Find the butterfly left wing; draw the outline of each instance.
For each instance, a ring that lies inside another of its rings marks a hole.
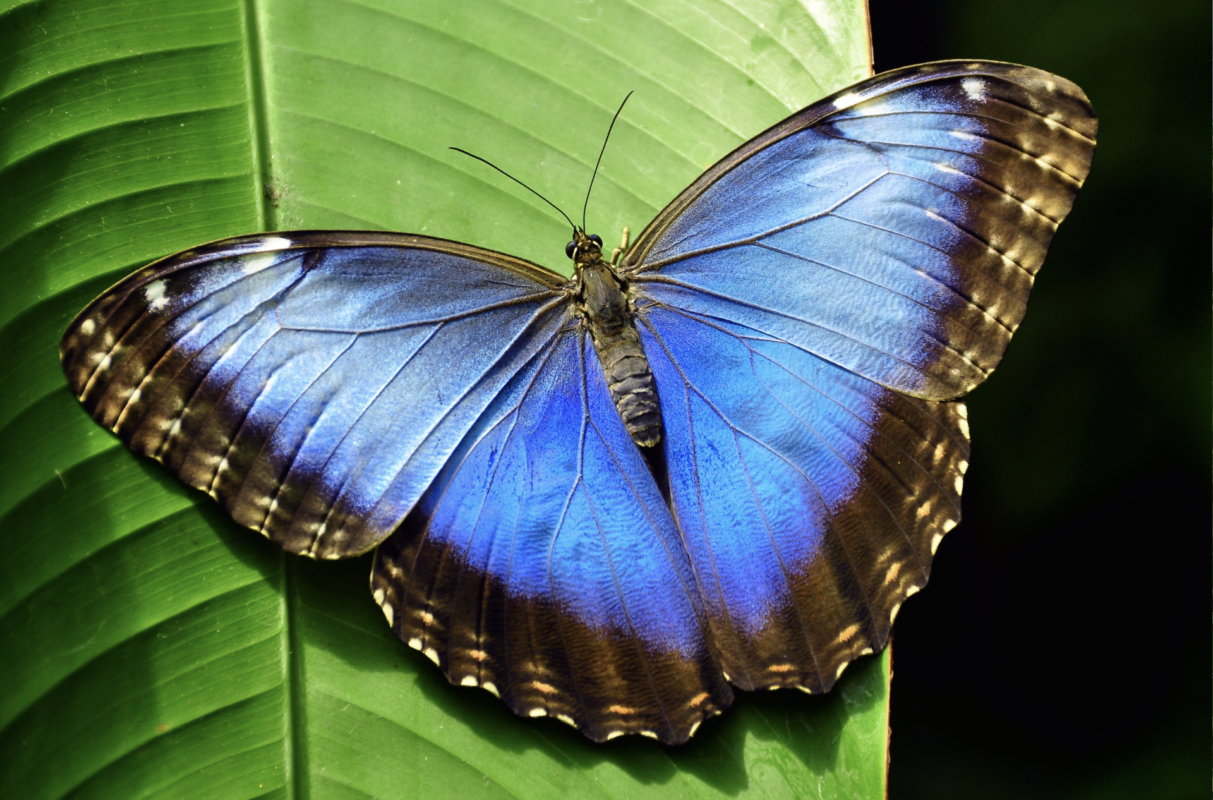
[[[746,689],[785,686],[827,691],[850,659],[883,646],[901,602],[926,583],[936,545],[959,520],[959,499],[968,458],[968,428],[960,396],[983,381],[996,366],[1024,313],[1029,290],[1057,225],[1068,212],[1090,166],[1097,123],[1082,90],[1064,79],[1025,67],[987,62],[942,62],[878,75],[799,112],[727,156],[671,203],[638,238],[623,262],[661,404],[672,501],[726,672],[732,682]]]
[[[404,524],[378,548],[372,579],[373,593],[400,638],[438,663],[452,683],[487,688],[522,716],[552,716],[573,725],[598,742],[625,733],[644,733],[667,743],[685,742],[703,720],[728,706],[733,696],[722,673],[677,526],[613,403],[587,334],[570,328],[520,370],[461,443],[444,470]]]
[[[321,231],[258,235],[225,240],[164,259],[129,276],[81,312],[62,337],[61,358],[71,388],[91,415],[137,452],[158,459],[186,483],[213,495],[236,519],[293,552],[331,559],[368,550],[395,528],[441,468],[464,433],[531,355],[551,340],[562,321],[564,278],[520,259],[438,239],[400,234]]]

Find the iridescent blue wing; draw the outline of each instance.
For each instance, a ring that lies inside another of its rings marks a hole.
[[[708,634],[691,568],[671,514],[608,394],[596,357],[584,331],[572,328],[521,368],[459,445],[448,464],[399,532],[379,546],[372,578],[373,593],[400,637],[440,665],[453,683],[485,687],[523,716],[555,716],[599,742],[624,733],[643,733],[670,743],[684,742],[704,718],[728,706],[732,697]]]
[[[932,555],[943,534],[959,520],[960,479],[967,466],[968,446],[964,404],[921,400],[890,390],[784,341],[739,324],[654,304],[641,311],[642,340],[656,379],[662,409],[672,502],[727,676],[740,688],[801,687],[815,692],[828,690],[847,662],[883,646],[900,603],[926,583]]]
[[[74,320],[61,341],[61,357],[69,383],[90,414],[139,453],[157,458],[189,485],[210,493],[240,522],[294,552],[331,559],[371,549],[399,524],[494,397],[554,334],[563,321],[565,279],[525,261],[463,245],[424,237],[377,233],[297,232],[230,239],[173,256],[136,272],[103,295]]]
[[[732,681],[742,687],[791,686],[826,691],[850,659],[884,645],[893,616],[906,597],[925,584],[938,539],[959,520],[959,497],[967,459],[967,422],[958,398],[990,375],[1024,313],[1028,293],[1054,231],[1069,209],[1089,169],[1097,124],[1088,100],[1074,84],[1038,70],[996,63],[954,62],[902,69],[870,79],[805,109],[733,152],[683,193],[640,235],[623,263],[638,305],[643,343],[654,369],[665,427],[672,507],[682,531],[724,666]]]
[[[935,400],[959,397],[989,376],[1023,317],[1031,285],[1058,223],[1066,216],[1090,167],[1097,122],[1081,89],[1062,78],[1026,67],[984,62],[943,62],[884,73],[804,109],[727,156],[672,202],[639,237],[623,263],[648,296],[663,303],[742,322],[786,340],[851,371],[903,392]]]

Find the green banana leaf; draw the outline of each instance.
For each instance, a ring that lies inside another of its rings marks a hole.
[[[58,337],[75,312],[125,273],[161,256],[217,238],[264,230],[302,228],[394,229],[451,238],[513,253],[567,273],[567,224],[539,199],[447,146],[471,149],[536,187],[576,218],[612,113],[628,91],[636,91],[616,127],[589,205],[587,222],[610,243],[625,224],[637,231],[684,186],[727,151],[805,104],[869,74],[869,37],[864,0],[793,2],[518,0],[455,3],[450,0],[41,0],[0,5],[0,346],[5,356],[0,372],[0,543],[0,796],[21,798],[248,797],[884,797],[889,655],[860,660],[824,698],[788,691],[743,697],[681,748],[629,737],[601,746],[553,720],[520,719],[482,690],[450,686],[432,664],[394,639],[368,591],[369,557],[319,564],[284,554],[90,421],[66,387],[56,358]]]

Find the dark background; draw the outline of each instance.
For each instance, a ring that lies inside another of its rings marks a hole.
[[[964,493],[964,519],[939,550],[928,591],[910,601],[896,622],[889,796],[893,798],[1119,798],[1147,800],[1211,796],[1210,677],[1210,362],[1210,3],[1011,0],[905,2],[870,0],[876,71],[943,58],[985,58],[1024,63],[1062,75],[1084,87],[1101,120],[1093,170],[1036,283],[1026,319],[999,370],[969,398],[974,451]]]

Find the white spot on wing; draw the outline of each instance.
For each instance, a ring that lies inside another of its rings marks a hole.
[[[462,686],[473,687],[478,686],[478,680],[475,676],[467,675],[462,678],[460,682]]]
[[[289,239],[283,237],[273,236],[262,239],[256,246],[253,252],[266,252],[282,250],[291,247],[292,243]]]
[[[158,311],[166,306],[168,302],[165,291],[166,285],[164,280],[159,280],[147,285],[144,289],[144,295],[145,301],[150,309],[154,311]]]
[[[96,325],[94,320],[90,319],[86,319],[80,326],[81,335],[88,336],[92,335],[95,330]]]
[[[431,648],[426,648],[423,652],[424,655],[432,661],[436,665],[440,666],[440,662],[439,655],[435,649]]]
[[[840,110],[848,108],[862,101],[863,97],[856,93],[850,92],[835,99],[833,104],[835,108]]]
[[[390,627],[394,627],[394,612],[393,607],[389,604],[381,602],[381,607],[389,626]]]
[[[983,81],[975,78],[969,78],[961,81],[961,85],[967,96],[971,99],[980,101],[984,99],[985,93],[985,86]]]
[[[385,599],[385,592],[382,588],[374,590],[373,597],[376,603],[377,604],[382,605]]]
[[[481,685],[481,687],[495,696],[500,697],[499,691],[498,690],[494,683],[487,681]]]

